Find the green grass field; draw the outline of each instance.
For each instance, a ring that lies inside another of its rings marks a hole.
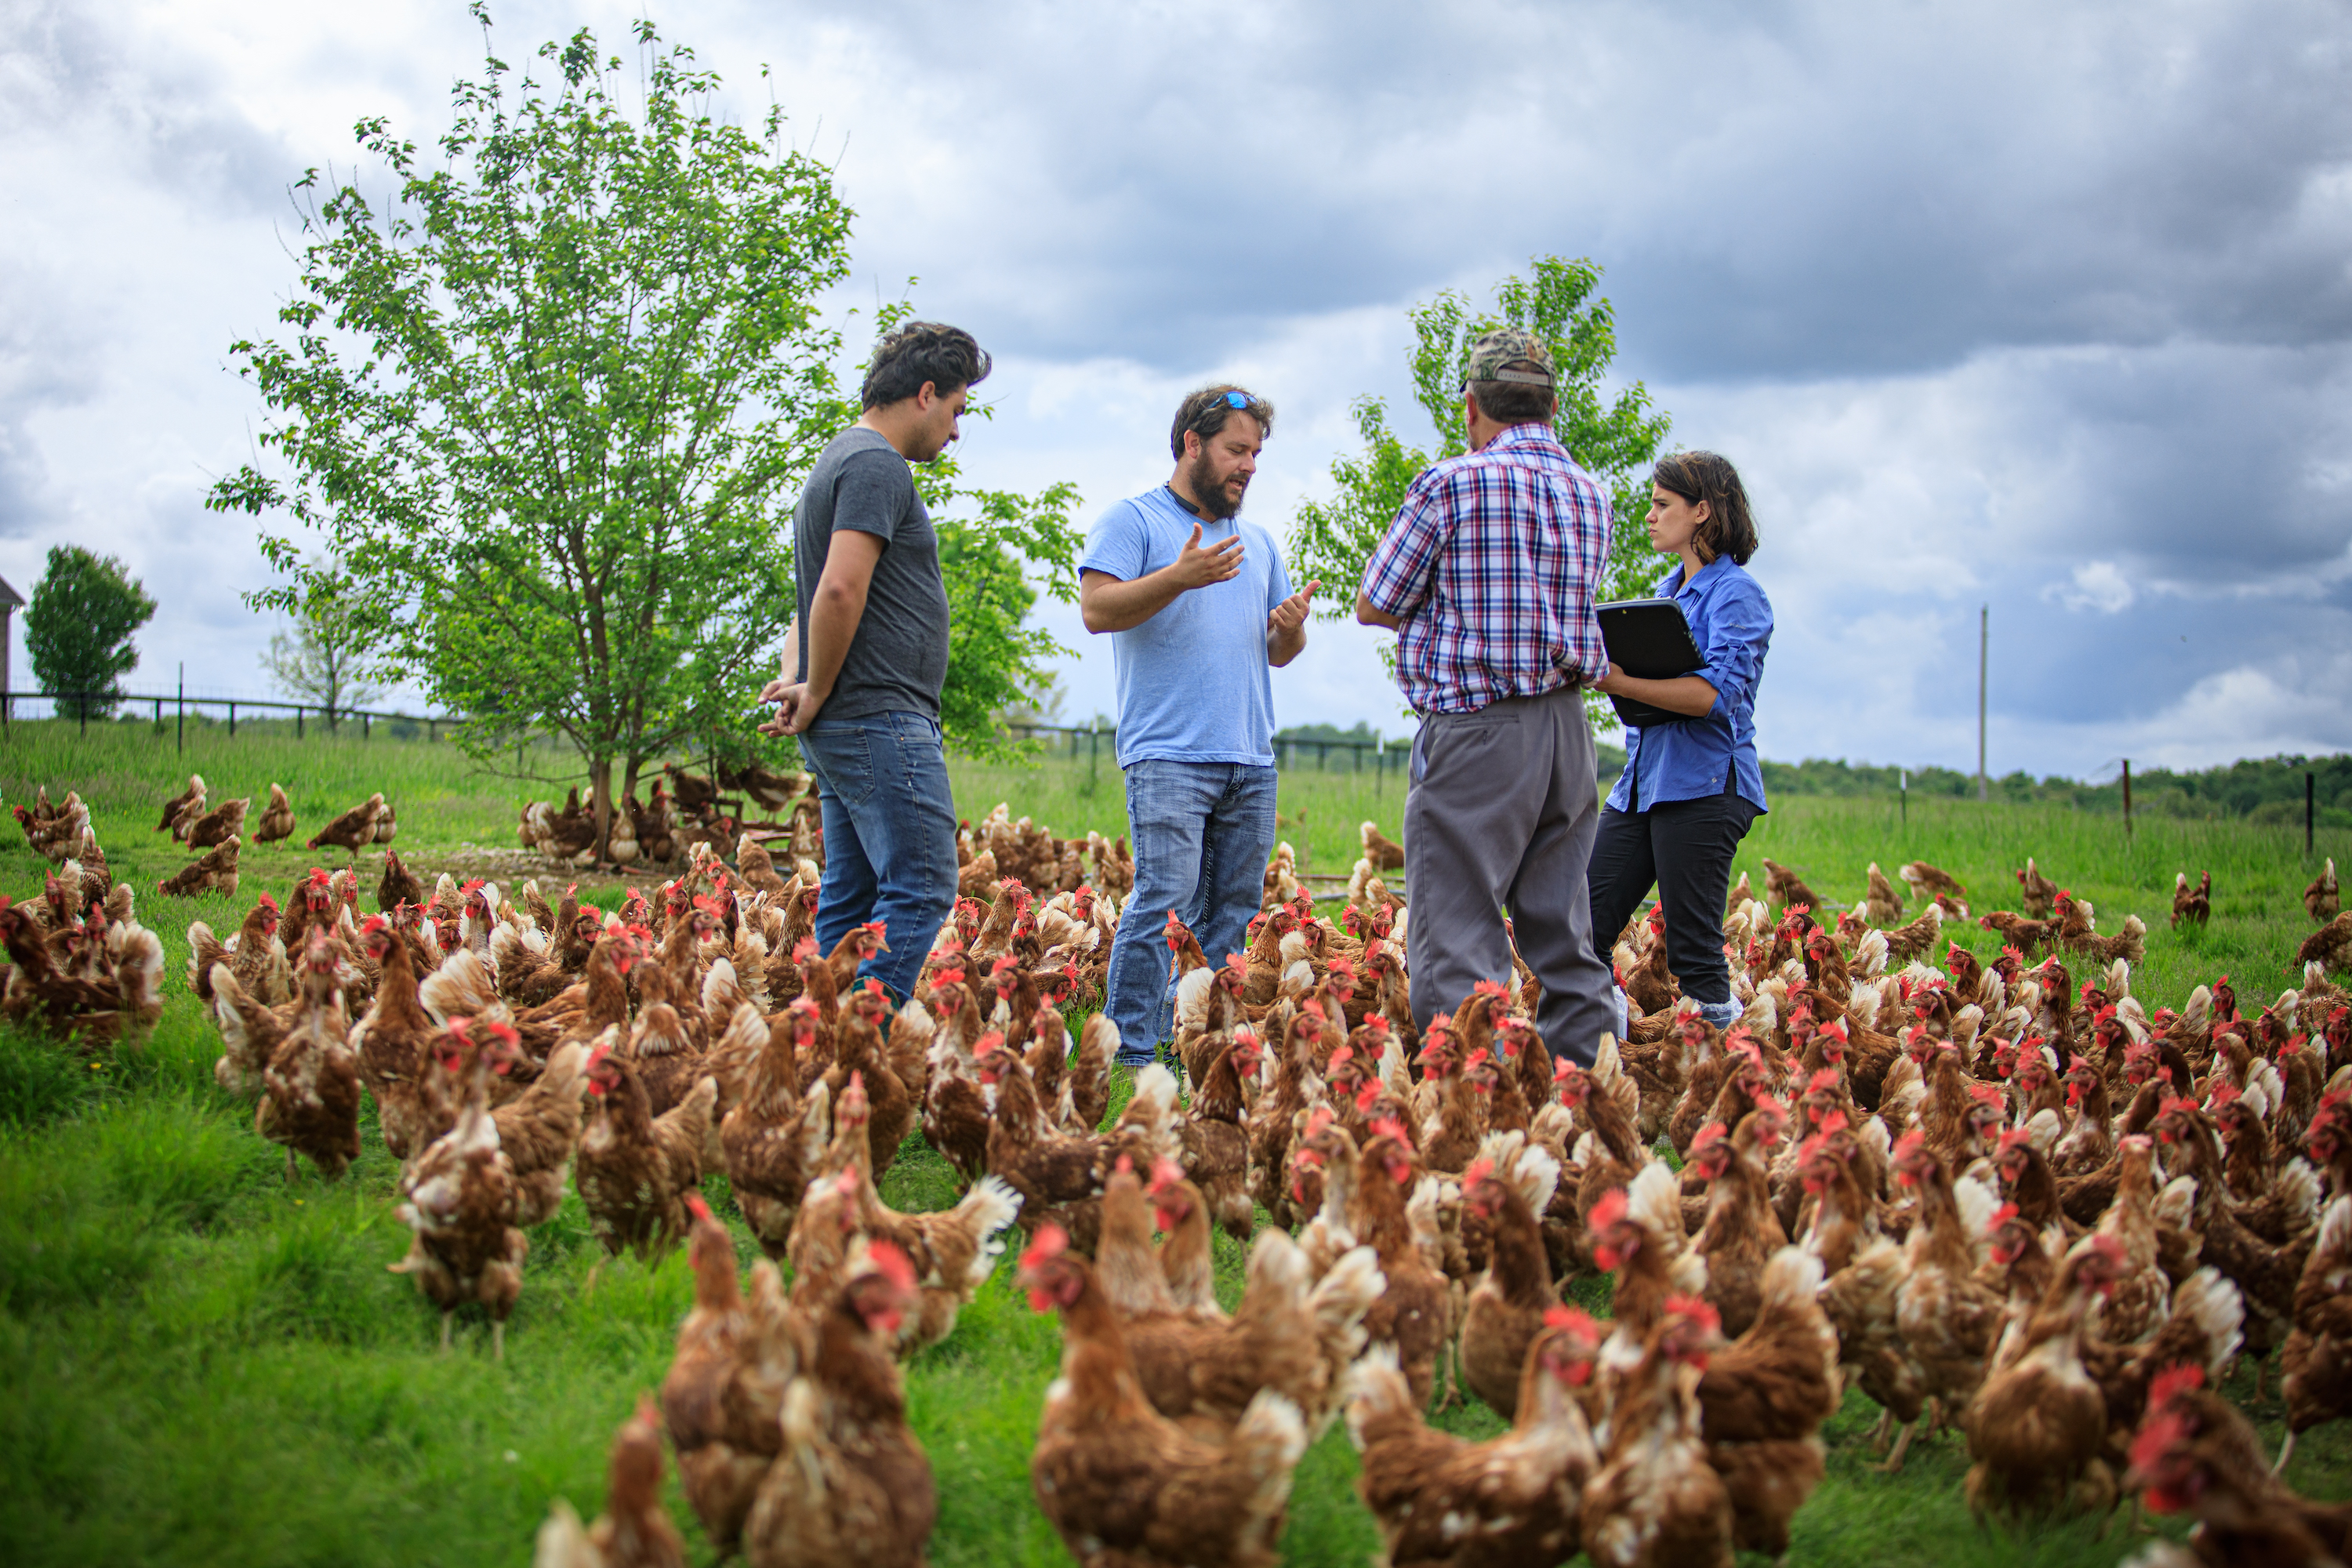
[[[625,1258],[603,1268],[576,1199],[536,1232],[504,1364],[489,1362],[485,1330],[463,1320],[455,1354],[436,1353],[436,1312],[386,1266],[404,1253],[408,1236],[393,1214],[394,1166],[367,1128],[370,1152],[340,1184],[283,1178],[281,1154],[211,1082],[218,1039],[185,985],[188,921],[233,925],[261,887],[279,893],[314,858],[298,848],[248,849],[238,900],[163,900],[152,887],[185,860],[152,829],[160,802],[193,767],[220,799],[286,785],[307,835],[328,816],[382,788],[399,806],[403,854],[427,878],[464,845],[509,846],[526,786],[470,773],[447,745],[191,731],[185,755],[144,726],[20,723],[0,749],[0,799],[80,790],[116,873],[145,889],[139,912],[167,944],[166,1014],[149,1040],[95,1057],[0,1030],[0,1537],[11,1563],[521,1563],[552,1497],[597,1511],[610,1434],[664,1372],[691,1289],[682,1255],[650,1270]],[[1915,805],[1906,832],[1890,803],[1792,799],[1757,826],[1740,862],[1759,878],[1762,854],[1797,868],[1825,897],[1859,898],[1865,867],[1925,856],[1968,881],[1982,908],[2008,904],[2025,853],[2096,905],[2102,930],[2137,911],[2153,933],[2136,987],[2153,1006],[2227,969],[2250,1001],[2290,984],[2285,960],[2305,929],[2300,834],[2228,823],[2153,826],[2126,843],[2116,820],[2041,808]],[[931,1558],[943,1565],[1066,1561],[1030,1496],[1026,1458],[1060,1334],[1011,1288],[1008,1268],[982,1291],[952,1336],[909,1366],[911,1417],[937,1471],[941,1510]],[[1876,1413],[1857,1393],[1829,1428],[1830,1478],[1798,1520],[1792,1561],[1807,1563],[2111,1563],[2137,1548],[2123,1519],[2015,1533],[1979,1529],[1958,1501],[1965,1452],[1957,1435],[1918,1445],[1900,1479],[1871,1474],[1864,1436]],[[958,802],[973,817],[1002,801],[1063,833],[1124,829],[1118,773],[1079,758],[1034,768],[957,766]],[[1346,871],[1363,817],[1397,835],[1403,805],[1396,780],[1300,772],[1284,777],[1286,832],[1317,870]],[[1362,1563],[1375,1532],[1353,1495],[1354,1456],[1336,1428],[1300,1467],[1285,1549],[1296,1563]],[[2341,1429],[2321,1429],[2301,1443],[2289,1479],[2314,1496],[2352,1496],[2352,1461]],[[952,1194],[946,1167],[916,1139],[884,1184],[899,1207],[940,1207]],[[2165,928],[2173,871],[2215,873],[2212,927],[2179,939]],[[37,892],[45,863],[10,829],[0,846],[0,893]],[[1475,1403],[1442,1423],[1477,1435],[1500,1425]],[[672,1487],[694,1562],[711,1556]],[[1236,1289],[1240,1249],[1220,1237],[1226,1286]],[[2319,847],[2352,863],[2352,834]],[[2277,1405],[2252,1407],[2274,1441]]]

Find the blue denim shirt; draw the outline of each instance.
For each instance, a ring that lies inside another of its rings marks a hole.
[[[1684,584],[1679,562],[1654,587],[1654,595],[1676,599],[1684,610],[1706,664],[1697,673],[1717,690],[1717,700],[1707,714],[1678,722],[1626,730],[1628,762],[1607,803],[1618,811],[1647,810],[1654,805],[1724,794],[1729,769],[1733,788],[1760,812],[1768,808],[1755,744],[1753,705],[1772,629],[1772,609],[1759,583],[1727,556],[1719,556]]]

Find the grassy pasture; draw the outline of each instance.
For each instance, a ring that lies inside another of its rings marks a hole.
[[[471,773],[449,746],[191,727],[185,757],[146,726],[21,723],[0,748],[0,800],[79,789],[115,869],[146,889],[139,911],[167,945],[166,1015],[145,1043],[94,1056],[0,1030],[0,1539],[20,1563],[522,1563],[551,1497],[598,1510],[609,1435],[664,1371],[691,1288],[682,1255],[649,1270],[625,1258],[603,1268],[576,1197],[536,1232],[503,1366],[488,1362],[486,1330],[462,1316],[456,1354],[436,1354],[436,1314],[406,1280],[383,1271],[407,1244],[393,1211],[394,1167],[368,1127],[368,1153],[341,1184],[283,1180],[280,1153],[211,1082],[217,1039],[185,985],[187,921],[233,925],[260,887],[280,892],[314,858],[299,848],[247,849],[238,900],[163,900],[152,886],[186,858],[152,830],[161,801],[193,767],[219,799],[286,785],[306,836],[329,816],[383,788],[400,808],[400,848],[426,875],[465,845],[509,846],[519,805],[547,791]],[[2284,963],[2305,929],[2300,834],[2233,823],[2147,825],[2127,843],[2116,821],[2051,808],[1915,802],[1906,830],[1892,803],[1796,798],[1757,825],[1740,861],[1760,881],[1763,854],[1795,868],[1827,898],[1859,899],[1865,865],[1927,857],[1966,880],[1981,908],[2011,904],[2024,854],[2095,903],[2104,931],[2137,911],[2152,930],[2137,987],[2150,1003],[2179,1003],[2194,983],[2227,969],[2251,1000],[2291,984]],[[1009,1268],[985,1287],[951,1337],[909,1367],[911,1417],[937,1470],[941,1507],[931,1557],[942,1565],[1066,1562],[1029,1495],[1026,1458],[1060,1334],[1012,1289]],[[1966,1450],[1957,1435],[1919,1444],[1900,1479],[1872,1474],[1864,1435],[1877,1413],[1856,1393],[1829,1428],[1830,1478],[1796,1522],[1795,1563],[1843,1564],[2106,1564],[2137,1549],[2125,1521],[2013,1531],[1979,1528],[1958,1501]],[[1079,757],[1025,767],[955,766],[961,809],[978,817],[1001,799],[1060,832],[1124,829],[1119,774]],[[1284,775],[1285,829],[1316,870],[1346,870],[1364,816],[1396,835],[1403,805],[1396,779],[1300,771]],[[1352,1491],[1355,1456],[1335,1428],[1300,1467],[1285,1549],[1296,1563],[1362,1563],[1376,1542]],[[2317,1497],[2352,1496],[2352,1458],[2340,1427],[2306,1436],[2289,1479]],[[884,1185],[901,1208],[941,1207],[953,1192],[946,1169],[916,1138]],[[2216,880],[2211,929],[2178,937],[2166,928],[2173,871],[2210,866]],[[0,893],[36,891],[45,863],[10,829],[0,833]],[[1475,1403],[1439,1417],[1451,1429],[1485,1435],[1500,1424]],[[1224,1287],[1237,1295],[1241,1249],[1219,1238]],[[693,1561],[711,1557],[672,1486]],[[2275,1398],[2252,1406],[2274,1441]],[[2318,846],[2352,862],[2351,833]],[[1960,937],[1988,953],[1990,932]]]

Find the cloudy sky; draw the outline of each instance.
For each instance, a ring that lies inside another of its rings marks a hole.
[[[972,478],[1013,489],[1076,480],[1087,512],[1165,479],[1169,412],[1190,386],[1232,376],[1280,407],[1249,512],[1278,533],[1352,441],[1349,400],[1377,392],[1427,441],[1405,395],[1406,309],[1448,287],[1479,295],[1536,254],[1591,257],[1619,314],[1620,365],[1674,415],[1675,441],[1729,454],[1746,474],[1765,542],[1754,563],[1780,620],[1758,713],[1765,754],[1973,767],[1977,607],[1991,605],[1991,767],[2070,773],[2352,746],[2352,14],[2340,3],[1560,5],[806,5],[703,3],[645,13],[729,78],[735,113],[756,116],[772,90],[859,211],[850,302],[914,289],[923,313],[969,325],[998,355],[993,416],[964,443]],[[259,408],[225,366],[233,339],[266,331],[294,275],[287,184],[310,165],[349,165],[362,114],[429,143],[482,44],[457,1],[0,4],[0,574],[26,591],[56,542],[121,553],[163,602],[131,682],[268,695],[257,658],[271,629],[237,598],[267,578],[247,523],[202,511],[205,488],[247,458]],[[1366,632],[1318,624],[1307,655],[1275,680],[1282,720],[1404,726]],[[510,61],[585,23],[617,47],[636,7],[499,4],[496,47]],[[1111,707],[1108,650],[1092,645],[1068,665],[1072,715]]]

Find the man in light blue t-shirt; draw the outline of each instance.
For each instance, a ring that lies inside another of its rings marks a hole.
[[[1303,649],[1313,581],[1295,595],[1271,535],[1237,515],[1273,416],[1272,405],[1236,386],[1218,385],[1192,394],[1179,408],[1171,434],[1176,469],[1166,486],[1114,505],[1094,528],[1081,565],[1081,611],[1089,632],[1112,634],[1118,696],[1118,758],[1125,772],[1137,879],[1110,954],[1107,1011],[1120,1031],[1122,1063],[1145,1064],[1172,1031],[1171,974],[1163,938],[1165,912],[1171,910],[1193,931],[1212,963],[1241,949],[1276,834],[1270,668],[1286,665]]]

